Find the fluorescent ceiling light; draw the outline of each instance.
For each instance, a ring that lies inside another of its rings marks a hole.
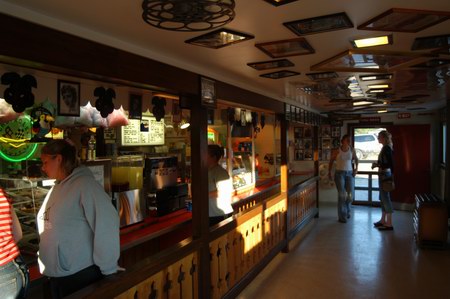
[[[374,84],[372,85],[368,85],[368,88],[371,89],[386,89],[390,88],[389,84]]]
[[[360,106],[365,105],[374,104],[373,102],[365,101],[355,101],[357,102],[353,102],[353,106]]]
[[[378,74],[376,75],[366,75],[360,76],[360,80],[364,81],[377,80],[387,80],[392,79],[392,74]]]
[[[385,110],[378,110],[377,113],[387,113],[387,112],[386,108]]]
[[[352,43],[354,47],[359,48],[369,47],[376,46],[391,44],[392,44],[393,40],[392,39],[392,35],[387,35],[383,36],[369,38],[352,40],[351,43]]]

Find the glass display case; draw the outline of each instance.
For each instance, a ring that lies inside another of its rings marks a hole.
[[[18,244],[22,254],[27,263],[33,263],[36,259],[39,246],[39,237],[36,224],[36,216],[48,191],[53,184],[54,180],[46,180],[39,178],[30,178],[26,177],[20,178],[12,178],[3,174],[0,178],[0,185],[4,190],[11,201],[22,227],[23,237]]]

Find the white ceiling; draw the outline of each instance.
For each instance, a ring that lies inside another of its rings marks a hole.
[[[350,39],[380,35],[384,32],[356,30],[357,26],[391,8],[404,8],[443,11],[450,12],[450,0],[301,0],[277,7],[273,6],[262,0],[236,0],[236,18],[224,27],[226,28],[253,35],[254,39],[219,49],[213,49],[185,44],[186,40],[200,35],[205,32],[177,32],[159,29],[146,24],[142,18],[142,1],[106,0],[82,0],[72,1],[50,0],[0,0],[0,11],[24,19],[160,61],[229,83],[276,99],[300,106],[304,106],[317,111],[345,110],[348,104],[329,103],[329,98],[321,94],[308,95],[298,88],[314,84],[305,74],[311,72],[310,67],[335,55],[351,48]],[[254,46],[255,44],[299,37],[283,26],[284,22],[338,13],[345,12],[354,24],[354,28],[304,36],[315,50],[315,54],[286,57],[296,65],[285,69],[300,72],[301,75],[276,80],[259,77],[260,74],[273,71],[258,71],[248,66],[249,62],[267,61],[272,59]],[[391,106],[393,111],[402,111],[418,108],[432,109],[442,107],[450,94],[449,81],[438,88],[432,81],[432,69],[428,72],[414,73],[399,73],[395,77],[393,99],[416,94],[425,94],[430,95],[414,103]],[[416,37],[450,34],[450,19],[442,23],[416,33],[403,33],[393,32],[394,44],[376,48],[382,50],[405,51],[410,52],[411,46]],[[353,74],[340,72],[339,78],[344,79]]]

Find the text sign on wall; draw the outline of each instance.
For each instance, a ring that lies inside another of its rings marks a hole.
[[[397,119],[407,119],[411,118],[411,113],[404,112],[402,113],[398,113],[397,117],[399,118]]]
[[[155,145],[164,145],[164,119],[158,122],[155,117],[142,116],[142,119],[129,119],[129,125],[121,127],[121,142],[122,146],[132,146]]]

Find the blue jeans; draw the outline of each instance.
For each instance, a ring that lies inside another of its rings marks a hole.
[[[383,212],[388,213],[393,213],[393,209],[391,200],[390,196],[390,192],[389,192],[382,190],[382,181],[388,178],[392,177],[392,173],[390,171],[386,171],[388,172],[379,173],[379,199],[381,204],[381,208]]]
[[[24,278],[23,273],[20,269],[16,261],[12,261],[7,264],[0,267],[0,299],[13,299],[17,298],[22,289],[24,285]]]
[[[334,180],[337,188],[338,194],[338,219],[341,221],[345,221],[350,215],[350,205],[354,197],[354,179],[352,171],[347,171],[335,170]]]

